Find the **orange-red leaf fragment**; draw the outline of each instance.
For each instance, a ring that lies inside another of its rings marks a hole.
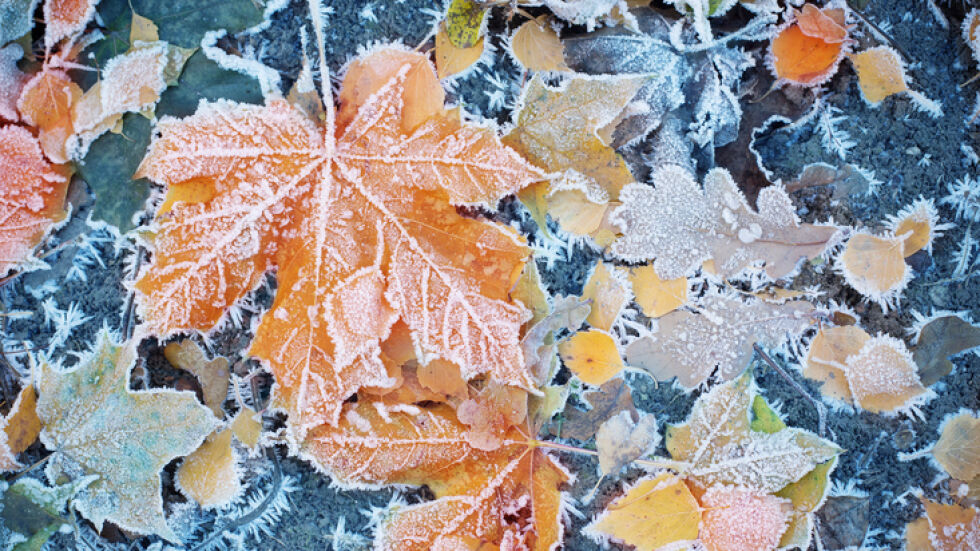
[[[4,220],[0,227],[0,275],[4,275],[10,270],[29,258],[32,250],[51,227],[65,218],[64,201],[69,181],[66,167],[52,164],[44,158],[38,141],[27,129],[16,126],[2,126],[0,130],[0,194],[4,199],[0,207],[0,219]]]
[[[807,3],[801,12],[796,13],[795,18],[786,24],[770,42],[770,63],[776,77],[797,84],[812,86],[823,83],[833,75],[843,55],[848,40],[843,11],[831,9],[820,10]]]
[[[66,143],[74,132],[72,120],[72,107],[82,96],[82,89],[71,80],[66,72],[59,69],[45,68],[30,79],[23,87],[18,103],[18,109],[24,121],[29,125],[37,128],[42,149],[47,157],[53,162],[62,163],[67,161]]]
[[[705,510],[702,515],[701,541],[709,551],[759,550],[776,548],[785,529],[790,508],[789,500],[762,493],[754,490],[730,486],[713,486],[705,492],[700,501]]]
[[[95,6],[98,0],[45,0],[43,10],[45,25],[45,33],[44,40],[46,49],[50,49],[63,39],[81,32],[95,13]]]

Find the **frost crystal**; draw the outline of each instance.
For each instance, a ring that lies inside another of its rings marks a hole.
[[[956,217],[966,220],[976,222],[980,222],[980,179],[976,179],[969,176],[965,176],[954,183],[947,184],[948,194],[940,200],[940,204],[950,205],[956,209]]]

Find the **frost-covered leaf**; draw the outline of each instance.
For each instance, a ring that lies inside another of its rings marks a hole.
[[[512,150],[501,145],[491,130],[465,125],[443,110],[443,93],[431,65],[423,55],[388,47],[351,62],[341,89],[337,126],[318,124],[282,100],[256,106],[224,101],[203,104],[193,116],[179,120],[165,117],[139,173],[167,186],[168,194],[153,224],[152,261],[136,283],[139,310],[149,332],[168,334],[187,328],[210,329],[275,266],[279,285],[274,304],[257,328],[250,352],[269,363],[277,381],[273,402],[290,413],[291,428],[300,433],[323,422],[335,422],[345,399],[363,386],[394,387],[379,350],[398,319],[408,326],[421,366],[438,357],[458,366],[465,380],[486,372],[504,384],[531,386],[519,342],[519,332],[528,312],[508,296],[529,252],[511,229],[458,214],[454,205],[494,205],[500,198],[540,179],[542,174]]]
[[[866,341],[857,353],[847,358],[845,373],[849,387],[855,403],[863,409],[877,413],[892,413],[909,408],[935,395],[923,386],[918,376],[917,368],[904,342],[886,335],[879,335]]]
[[[653,453],[661,440],[655,415],[644,412],[640,414],[638,420],[634,421],[629,411],[622,411],[603,422],[596,434],[596,445],[598,453],[600,471],[604,475],[616,475],[626,466],[635,460]]]
[[[18,469],[22,466],[16,461],[16,455],[24,451],[37,440],[41,428],[41,424],[36,411],[36,393],[33,386],[28,385],[21,390],[6,417],[0,419],[0,472],[4,472]]]
[[[877,302],[887,309],[887,305],[896,300],[907,285],[912,276],[911,269],[905,262],[904,249],[905,236],[882,235],[878,236],[862,232],[851,237],[836,262],[836,267],[850,286],[869,299]]]
[[[696,540],[702,515],[698,502],[682,479],[667,472],[651,477],[644,477],[627,489],[624,495],[608,505],[586,529],[587,534],[594,534],[633,546],[639,551],[655,551],[675,542]]]
[[[840,167],[831,166],[825,163],[812,163],[804,167],[796,180],[786,184],[787,191],[792,192],[802,189],[826,185],[832,187],[832,198],[838,200],[855,195],[866,195],[873,192],[880,183],[874,179],[873,174],[852,164],[846,164]]]
[[[751,375],[747,373],[735,380],[716,386],[697,400],[686,423],[667,427],[666,447],[675,460],[691,463],[688,473],[705,486],[720,484],[733,484],[764,493],[774,492],[801,478],[815,467],[839,454],[841,450],[832,443],[804,430],[788,428],[772,433],[755,432],[750,429],[749,411],[754,392]]]
[[[616,119],[644,83],[643,77],[593,77],[579,76],[567,79],[557,88],[548,88],[537,74],[523,90],[520,110],[515,116],[515,125],[504,141],[519,150],[532,161],[552,172],[567,174],[560,181],[552,183],[552,192],[549,198],[549,210],[565,230],[581,235],[596,231],[608,207],[607,202],[616,200],[621,189],[633,180],[631,172],[623,159],[598,136],[598,130]],[[589,224],[555,213],[555,205],[572,200],[579,204],[587,199],[594,204],[587,212]]]
[[[677,376],[678,383],[685,388],[694,388],[708,379],[717,367],[719,378],[724,381],[731,380],[745,369],[753,353],[753,344],[758,343],[771,347],[780,346],[787,334],[798,336],[812,324],[809,315],[813,310],[813,305],[802,300],[777,304],[759,300],[744,301],[715,294],[708,294],[695,303],[696,312],[674,311],[658,319],[658,332],[637,339],[626,347],[627,364],[645,369],[661,382]]]
[[[918,332],[913,350],[913,358],[919,369],[919,375],[924,386],[930,386],[952,371],[953,365],[949,358],[970,349],[980,346],[980,328],[954,315],[937,318],[924,325]]]
[[[509,533],[523,534],[528,549],[548,550],[561,542],[562,496],[557,488],[570,478],[565,469],[515,428],[507,433],[501,446],[491,453],[471,447],[464,435],[466,428],[458,422],[449,406],[441,405],[422,409],[400,405],[390,406],[362,401],[349,405],[336,427],[323,425],[312,431],[303,446],[302,454],[313,459],[343,487],[358,487],[394,484],[427,485],[437,499],[393,509],[379,527],[374,548],[378,550],[426,551],[432,549],[471,548],[481,542],[500,546]]]
[[[941,435],[932,450],[932,455],[951,477],[963,481],[971,481],[980,476],[980,420],[975,413],[968,412],[962,412],[943,423],[941,430]]]
[[[220,356],[209,361],[204,351],[197,343],[190,339],[185,339],[181,341],[169,343],[164,348],[164,356],[173,366],[191,373],[197,378],[200,383],[204,402],[212,411],[219,420],[224,418],[223,404],[227,395],[230,376],[228,359]]]
[[[445,28],[440,28],[435,37],[435,58],[438,76],[441,80],[463,73],[479,60],[484,51],[484,38],[480,38],[474,45],[465,48],[457,47],[451,40]]]
[[[587,410],[571,407],[564,408],[562,422],[553,424],[551,428],[551,433],[556,436],[564,438],[573,438],[583,441],[591,439],[596,433],[602,423],[621,412],[629,412],[633,417],[637,414],[632,398],[630,387],[622,378],[616,378],[611,380],[594,390],[589,390],[583,393],[582,397],[591,407]]]
[[[660,279],[651,263],[643,266],[627,268],[628,278],[631,285],[635,301],[640,307],[644,315],[653,318],[658,318],[675,310],[686,304],[688,299],[688,279],[683,277],[667,280]]]
[[[948,505],[927,500],[922,500],[925,507],[925,516],[910,523],[906,531],[906,542],[908,550],[923,551],[958,551],[977,548],[980,544],[980,512],[975,508],[961,506],[953,504]]]
[[[52,164],[43,156],[40,144],[27,128],[11,125],[0,127],[0,194],[4,199],[0,208],[0,219],[4,220],[0,228],[0,275],[4,275],[30,258],[33,249],[53,226],[65,218],[64,202],[69,181],[67,168],[61,165]]]
[[[47,474],[50,480],[78,480],[81,476],[96,475],[100,477],[77,495],[74,501],[76,509],[100,529],[107,520],[125,529],[144,534],[156,534],[176,543],[178,537],[166,523],[162,507],[160,470],[174,458],[191,453],[216,428],[217,420],[192,394],[161,389],[139,392],[129,391],[130,371],[136,359],[136,347],[133,341],[117,346],[105,331],[99,335],[93,350],[70,371],[60,371],[46,362],[40,364],[36,373],[39,398],[36,411],[43,424],[41,440],[55,455],[48,461]]]
[[[34,24],[33,15],[39,0],[0,0],[0,47],[26,34],[32,29]]]
[[[99,0],[44,0],[43,13],[45,26],[44,43],[46,49],[50,50],[64,38],[71,38],[83,31],[88,22],[95,14],[95,6]]]
[[[546,17],[542,16],[536,19],[527,21],[516,30],[511,38],[510,50],[519,63],[529,70],[534,71],[570,71],[564,60],[564,47],[555,30],[549,25]]]
[[[894,215],[888,217],[888,227],[893,235],[905,238],[903,245],[903,254],[906,258],[921,250],[925,250],[931,254],[933,241],[944,234],[940,232],[954,226],[952,224],[939,224],[938,214],[933,201],[920,198]]]
[[[486,451],[497,450],[503,443],[503,438],[511,427],[521,425],[527,417],[527,392],[520,389],[498,384],[490,379],[485,386],[468,399],[459,404],[456,408],[457,417],[460,422],[468,426],[468,430],[464,433],[464,437],[472,447]]]
[[[700,539],[710,551],[717,551],[743,549],[775,549],[786,527],[789,510],[789,501],[756,490],[720,485],[709,488],[699,500],[703,508]]]
[[[589,331],[579,332],[560,344],[558,348],[559,353],[566,367],[587,384],[602,385],[614,377],[625,368],[624,364],[615,341],[609,334],[601,330],[595,329]]]
[[[707,260],[714,260],[715,267],[721,277],[732,278],[751,265],[764,261],[767,276],[777,279],[791,274],[802,259],[817,257],[832,243],[838,231],[834,226],[800,224],[792,202],[784,190],[775,186],[762,189],[757,199],[758,211],[753,211],[727,171],[715,168],[706,175],[703,190],[685,169],[669,165],[656,170],[653,177],[653,187],[643,184],[632,184],[623,189],[620,198],[624,204],[613,212],[612,219],[625,234],[612,245],[611,253],[624,260],[634,262],[654,261],[654,267],[661,278],[670,279],[691,275]]]
[[[22,88],[26,81],[26,75],[18,69],[17,63],[23,55],[23,50],[19,44],[10,44],[0,48],[0,121],[5,120],[11,122],[17,122],[20,118],[17,109],[17,101],[20,96]],[[0,40],[0,46],[4,42]]]
[[[73,82],[66,72],[60,69],[46,67],[28,80],[22,89],[17,105],[23,121],[38,130],[38,139],[46,156],[55,163],[63,163],[69,160],[65,145],[73,133],[71,110],[82,94],[81,88]]]
[[[848,43],[848,33],[845,22],[846,10],[838,8],[828,8],[820,9],[811,4],[805,4],[801,12],[795,12],[795,16],[780,28],[770,43],[769,62],[773,73],[778,79],[805,86],[817,86],[827,81],[836,71]]]
[[[208,5],[206,10],[195,0],[99,0],[97,8],[100,17],[106,25],[111,38],[95,49],[104,48],[108,51],[98,55],[100,67],[106,59],[126,50],[128,45],[111,44],[120,38],[119,33],[129,35],[134,13],[145,19],[152,21],[158,28],[158,39],[183,48],[197,48],[208,31],[225,28],[230,35],[263,22],[263,6],[249,0],[226,0]]]
[[[742,117],[742,110],[738,99],[730,87],[724,84],[714,63],[710,61],[701,66],[692,79],[692,84],[700,90],[694,110],[694,118],[689,135],[692,140],[702,147],[710,145],[717,148],[735,141],[738,136],[739,123]],[[741,75],[742,68],[736,72]]]
[[[262,427],[261,416],[254,410],[244,406],[235,416],[230,424],[230,428],[235,438],[247,448],[254,451],[258,445],[261,437]]]
[[[860,89],[865,100],[872,104],[876,104],[891,95],[909,90],[906,81],[904,64],[896,51],[887,46],[878,46],[848,56],[858,75]]]
[[[185,495],[191,498],[204,508],[215,508],[224,506],[239,496],[243,489],[240,478],[236,454],[232,446],[232,429],[225,429],[209,436],[200,447],[185,458],[177,470],[175,479],[178,489]]]
[[[447,37],[453,46],[460,49],[466,49],[477,45],[482,39],[483,23],[487,10],[474,0],[451,0],[447,6],[446,19],[446,25]]]
[[[823,327],[810,342],[804,365],[803,376],[822,382],[820,390],[823,395],[853,405],[853,399],[847,379],[847,359],[858,353],[872,337],[858,326],[843,326],[841,327]]]
[[[610,15],[613,9],[622,4],[622,0],[543,0],[544,5],[548,7],[556,16],[570,23],[577,25],[585,25],[589,30],[593,29],[599,19]]]
[[[594,267],[584,286],[581,299],[591,301],[591,309],[586,321],[591,325],[606,332],[610,331],[617,318],[632,296],[629,284],[627,280],[620,271],[609,266],[600,259]]]
[[[7,541],[0,541],[0,549],[8,550],[12,546],[13,551],[31,551],[40,550],[52,535],[67,523],[64,517],[64,512],[68,502],[80,491],[99,478],[93,475],[83,477],[63,485],[47,486],[37,479],[25,477],[8,486],[6,482],[0,480],[0,536],[6,536]]]

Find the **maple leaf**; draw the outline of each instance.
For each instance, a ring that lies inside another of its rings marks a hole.
[[[197,401],[193,394],[161,389],[139,392],[130,391],[130,370],[136,359],[135,342],[116,345],[106,332],[101,332],[91,352],[71,371],[59,371],[44,361],[38,366],[36,376],[38,391],[37,413],[43,424],[41,442],[54,453],[48,462],[47,475],[51,481],[64,476],[72,480],[82,475],[96,475],[100,477],[77,495],[74,502],[78,510],[100,530],[107,520],[125,529],[144,534],[156,534],[171,541],[178,541],[178,537],[166,523],[162,507],[160,470],[175,458],[193,452],[216,427],[217,421],[208,409]]]
[[[686,423],[668,427],[666,434],[666,446],[674,460],[690,462],[688,473],[705,487],[720,483],[738,485],[765,493],[775,492],[798,480],[819,464],[829,460],[842,451],[836,445],[805,430],[788,428],[769,433],[752,431],[749,411],[754,392],[751,375],[747,372],[736,380],[716,386],[697,399]]]
[[[269,100],[263,107],[226,101],[202,104],[194,115],[181,120],[164,118],[137,175],[167,185],[167,198],[153,225],[153,259],[136,284],[140,312],[150,333],[168,334],[187,329],[210,330],[233,304],[254,288],[269,269],[277,268],[278,293],[257,329],[250,353],[268,362],[277,380],[275,404],[290,412],[291,426],[299,430],[337,420],[344,399],[363,386],[392,387],[379,348],[399,319],[408,326],[421,365],[439,357],[457,365],[465,380],[486,372],[502,383],[531,387],[519,344],[519,330],[528,312],[507,295],[529,252],[513,230],[458,214],[453,205],[487,205],[543,177],[540,172],[498,141],[491,129],[467,126],[443,110],[444,94],[425,56],[388,47],[352,62],[344,78],[335,125],[332,98],[325,97],[326,123],[320,126],[283,100]]]
[[[620,196],[623,204],[613,212],[612,219],[622,230],[623,236],[612,244],[611,252],[620,259],[631,262],[652,261],[658,276],[664,280],[692,275],[706,260],[713,260],[719,275],[730,279],[752,264],[764,261],[766,274],[774,280],[792,274],[801,259],[815,257],[832,245],[838,230],[835,226],[800,224],[789,196],[778,186],[762,188],[757,199],[758,211],[753,211],[727,171],[719,168],[711,170],[705,178],[703,191],[687,170],[674,165],[668,165],[657,170],[652,177],[654,185],[632,184],[624,188]]]
[[[26,128],[15,126],[1,126],[0,132],[0,194],[4,198],[0,207],[0,219],[4,220],[0,228],[0,274],[5,274],[28,259],[33,249],[50,229],[65,218],[64,202],[69,181],[67,167],[52,164],[43,157],[39,141]]]
[[[753,353],[753,344],[760,343],[769,347],[780,346],[787,335],[798,336],[810,326],[814,305],[804,301],[793,301],[780,304],[754,299],[748,302],[716,293],[709,293],[696,302],[696,312],[674,311],[658,319],[658,332],[636,339],[626,347],[626,356],[628,364],[646,369],[658,380],[665,380],[675,377],[681,386],[688,389],[698,386],[709,378],[717,366],[720,380],[726,381],[736,377],[747,365]]]
[[[344,487],[375,487],[387,484],[427,485],[437,499],[391,510],[378,528],[374,549],[382,550],[470,549],[480,542],[502,546],[504,539],[516,535],[523,538],[527,550],[544,551],[557,548],[562,536],[562,498],[558,487],[570,479],[568,472],[524,434],[515,428],[507,432],[498,450],[485,451],[474,448],[465,437],[466,427],[459,423],[449,405],[438,405],[426,408],[362,401],[349,405],[336,426],[322,425],[310,432],[300,451],[303,456],[311,459]]]

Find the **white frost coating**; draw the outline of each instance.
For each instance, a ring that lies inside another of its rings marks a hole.
[[[592,31],[595,27],[598,19],[608,16],[613,9],[617,7],[624,13],[628,12],[625,0],[543,0],[543,3],[558,17],[575,25],[586,25],[588,30]]]
[[[868,409],[868,400],[884,395],[908,394],[904,402],[880,413],[890,416],[900,413],[915,413],[915,407],[937,396],[932,390],[923,387],[918,375],[918,368],[903,340],[886,335],[878,335],[868,340],[858,353],[847,358],[844,372],[855,403],[864,409]]]
[[[104,116],[143,109],[149,104],[156,103],[145,101],[146,89],[151,90],[155,100],[167,85],[163,74],[168,60],[168,46],[164,41],[150,44],[138,43],[139,49],[114,57],[107,62],[103,70],[102,81],[101,105]]]
[[[942,236],[944,231],[954,228],[956,224],[948,223],[940,224],[938,214],[933,199],[926,199],[921,196],[911,204],[905,207],[895,215],[888,215],[886,223],[886,227],[894,234],[897,230],[900,223],[906,220],[910,220],[916,223],[924,223],[929,227],[928,243],[924,248],[931,256],[934,240]]]
[[[17,108],[17,101],[20,95],[21,89],[26,80],[26,75],[17,68],[16,63],[23,55],[23,51],[20,45],[13,43],[0,49],[0,119],[16,123],[19,119]]]
[[[253,78],[257,80],[265,98],[276,98],[281,97],[281,81],[278,72],[257,60],[234,56],[217,47],[217,41],[226,36],[227,30],[208,31],[201,40],[201,48],[205,55],[221,67]]]
[[[80,6],[71,2],[53,2],[49,0],[44,2],[43,11],[45,26],[45,34],[44,39],[45,49],[49,51],[64,38],[72,38],[83,30],[95,13],[95,6],[99,0],[85,0],[85,4]],[[79,12],[75,8],[81,7],[83,11]]]

